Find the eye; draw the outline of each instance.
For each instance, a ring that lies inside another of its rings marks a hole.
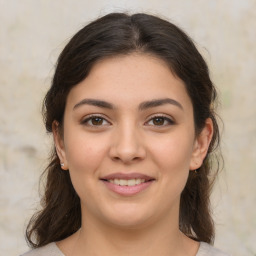
[[[147,125],[156,126],[164,126],[173,125],[174,123],[175,122],[171,119],[165,116],[156,116],[152,117],[148,122],[147,120]]]
[[[84,125],[91,126],[103,126],[111,124],[104,118],[100,116],[90,116],[86,118],[80,122]]]

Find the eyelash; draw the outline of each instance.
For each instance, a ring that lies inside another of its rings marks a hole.
[[[174,125],[175,123],[172,119],[163,115],[154,115],[156,116],[152,116],[146,123],[150,123],[149,122],[154,120],[155,119],[159,118],[163,120],[165,122],[167,122],[167,124],[159,125],[151,125],[154,126],[158,127],[163,127],[171,125]]]
[[[87,117],[83,120],[81,122],[82,125],[86,125],[88,126],[95,127],[100,126],[98,127],[103,126],[107,124],[99,125],[95,125],[91,123],[92,124],[89,124],[90,120],[92,123],[92,120],[98,118],[102,120],[104,122],[108,122],[106,123],[110,124],[110,122],[106,120],[106,118],[99,115],[91,115]]]
[[[171,125],[174,125],[175,123],[172,119],[163,115],[154,115],[156,116],[152,116],[149,120],[145,122],[146,125],[151,126],[159,127],[163,127]],[[93,121],[93,119],[99,118],[103,122],[107,122],[109,125],[110,123],[106,118],[99,115],[92,115],[90,116],[89,116],[85,119],[81,121],[82,126],[83,125],[86,125],[92,127],[101,127],[107,125],[105,124],[96,125],[94,124],[90,124],[88,123]],[[158,118],[161,119],[164,121],[164,124],[160,125],[148,124]],[[167,125],[166,123],[167,121]]]

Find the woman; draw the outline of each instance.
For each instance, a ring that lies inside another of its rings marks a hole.
[[[154,16],[143,14],[128,15],[114,12],[91,23],[79,31],[69,42],[59,57],[52,85],[45,98],[44,107],[46,130],[53,133],[55,145],[49,166],[46,170],[47,180],[43,202],[43,209],[32,218],[27,229],[27,240],[34,249],[25,256],[40,255],[113,255],[171,255],[180,256],[227,255],[210,246],[214,238],[214,226],[210,213],[209,196],[214,176],[212,164],[213,151],[218,145],[219,133],[214,111],[214,103],[216,99],[216,91],[209,77],[207,65],[189,37],[173,24]]]

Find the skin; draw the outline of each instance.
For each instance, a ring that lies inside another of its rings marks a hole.
[[[213,129],[211,120],[207,119],[204,128],[199,136],[195,137],[195,131],[193,115],[193,107],[182,80],[173,74],[164,61],[152,56],[141,54],[126,55],[105,59],[95,64],[87,78],[72,89],[67,98],[64,116],[64,131],[62,137],[58,131],[58,122],[53,123],[54,137],[57,151],[64,170],[69,170],[73,185],[81,200],[82,218],[82,227],[77,233],[66,239],[57,243],[60,249],[67,255],[121,255],[153,255],[196,255],[199,244],[188,238],[179,231],[179,208],[180,196],[188,177],[189,171],[194,170],[200,167],[207,152],[212,136]],[[144,174],[154,178],[154,182],[146,189],[137,194],[130,196],[119,195],[108,189],[100,179],[105,176],[116,172],[129,173],[134,172]],[[158,106],[142,107],[142,103],[170,98],[173,102],[163,103]],[[87,99],[100,100],[111,104],[112,108],[92,105]],[[90,119],[92,115],[99,118]]]

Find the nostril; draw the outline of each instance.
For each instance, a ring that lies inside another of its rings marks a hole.
[[[146,151],[142,144],[140,144],[137,140],[136,143],[128,142],[128,139],[124,140],[124,139],[120,141],[118,141],[111,146],[110,148],[109,155],[113,161],[120,161],[124,163],[128,163],[132,162],[139,161],[145,158],[146,154]]]

